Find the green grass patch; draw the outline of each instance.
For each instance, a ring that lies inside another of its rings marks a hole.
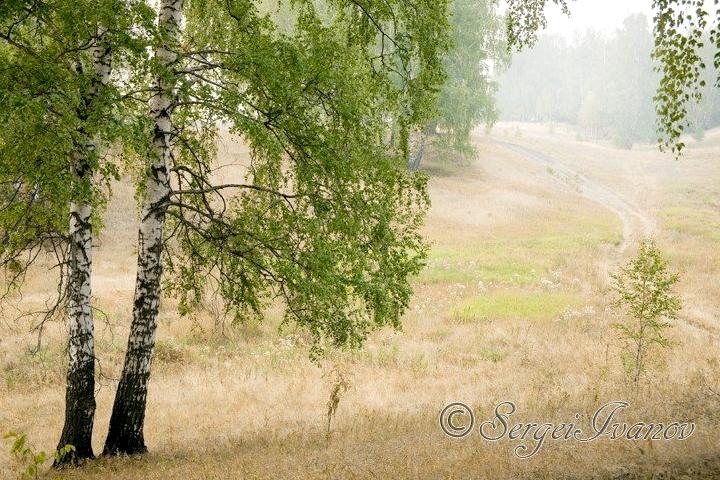
[[[720,214],[715,210],[707,208],[671,207],[664,209],[661,213],[661,217],[663,221],[663,226],[667,229],[688,235],[702,238],[714,241],[720,241]]]
[[[458,283],[469,284],[481,282],[520,287],[536,285],[547,270],[565,265],[568,260],[583,252],[590,251],[604,244],[618,245],[622,240],[621,223],[613,214],[577,217],[566,212],[536,225],[530,225],[520,231],[496,231],[493,237],[481,237],[462,245],[435,245],[430,254],[427,266],[418,277],[418,282],[426,284],[447,284]]]
[[[495,291],[469,299],[453,309],[452,314],[453,319],[460,323],[473,323],[498,319],[524,319],[545,321],[558,317],[566,308],[578,306],[581,302],[580,297],[572,293],[558,292]]]
[[[504,257],[497,257],[481,264],[476,262],[470,263],[458,262],[430,261],[428,265],[421,273],[418,280],[422,283],[429,284],[451,284],[455,283],[470,284],[479,282],[492,283],[499,283],[517,286],[527,286],[536,283],[539,279],[538,271],[539,265],[518,262]]]
[[[497,363],[503,361],[508,355],[509,352],[493,348],[481,348],[479,352],[480,359],[493,363]]]

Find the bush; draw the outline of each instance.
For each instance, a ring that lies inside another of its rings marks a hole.
[[[48,454],[44,451],[37,451],[29,444],[26,433],[9,432],[4,435],[5,440],[11,440],[11,445],[10,452],[16,461],[19,469],[19,478],[25,480],[37,480],[40,476],[40,470],[49,458]],[[52,456],[55,462],[59,462],[67,455],[71,454],[76,449],[71,445],[66,445],[55,452]]]
[[[667,262],[652,240],[645,240],[640,243],[639,253],[617,274],[613,275],[613,289],[617,296],[614,306],[625,314],[625,318],[612,326],[618,330],[623,346],[623,362],[626,372],[635,385],[646,371],[648,356],[654,348],[668,348],[671,344],[665,333],[671,325],[670,321],[675,320],[681,307],[680,299],[673,293],[673,286],[679,281],[679,275],[669,271]]]

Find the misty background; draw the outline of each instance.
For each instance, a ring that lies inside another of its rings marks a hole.
[[[570,19],[559,14],[550,16],[548,28],[533,48],[513,54],[509,67],[499,73],[498,80],[497,104],[500,121],[554,122],[568,124],[575,128],[577,140],[610,141],[618,147],[629,148],[638,143],[652,143],[657,140],[655,107],[653,101],[659,80],[652,57],[653,37],[648,2],[633,2],[640,12],[628,14],[619,26],[613,27],[618,15],[633,7],[633,3],[603,2],[604,12],[590,24],[592,13],[580,7],[582,1],[572,4]],[[708,70],[703,100],[700,105],[692,105],[689,114],[690,132],[698,140],[702,139],[705,131],[720,124],[720,94],[714,83],[713,72]],[[704,55],[711,64],[712,52],[708,47]],[[577,30],[578,25],[582,25],[585,30]]]

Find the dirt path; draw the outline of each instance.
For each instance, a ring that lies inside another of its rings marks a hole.
[[[568,185],[585,198],[600,204],[615,213],[621,220],[623,227],[623,241],[612,256],[601,262],[600,267],[601,274],[605,279],[610,280],[610,272],[619,262],[624,252],[634,243],[645,237],[652,236],[658,233],[658,227],[653,217],[641,208],[630,201],[622,194],[608,186],[577,171],[566,165],[560,160],[528,147],[508,142],[496,140],[496,143],[530,161],[542,164],[548,168],[550,173],[560,181]],[[716,325],[716,317],[712,310],[706,307],[699,299],[695,299],[692,305],[686,305],[685,311],[681,318],[690,326],[710,334],[714,338],[720,337],[720,329]]]
[[[572,169],[557,159],[527,147],[508,142],[496,141],[502,146],[532,161],[542,163],[550,169],[550,173],[561,181],[569,185],[585,198],[600,204],[612,211],[619,217],[623,225],[623,241],[619,248],[620,254],[628,248],[631,240],[638,240],[656,233],[656,224],[652,217],[631,202],[620,193]]]

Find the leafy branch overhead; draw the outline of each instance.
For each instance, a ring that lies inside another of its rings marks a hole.
[[[89,167],[112,181],[125,166],[134,174],[142,194],[152,127],[142,110],[154,93],[151,78],[159,73],[177,85],[173,102],[171,194],[167,204],[169,222],[166,245],[170,290],[183,298],[183,309],[199,303],[207,283],[215,280],[236,318],[259,311],[267,299],[280,296],[288,305],[288,318],[309,326],[315,336],[329,335],[335,344],[358,343],[372,324],[397,324],[411,293],[405,279],[419,270],[426,249],[417,232],[427,200],[423,178],[402,171],[407,135],[399,135],[388,149],[386,134],[388,118],[406,131],[431,117],[434,94],[443,82],[442,55],[448,44],[445,2],[328,1],[320,9],[315,2],[295,1],[283,6],[291,27],[282,29],[274,11],[262,11],[252,1],[187,2],[183,38],[171,70],[163,71],[142,49],[156,34],[150,10],[142,3],[129,2],[135,11],[120,21],[106,12],[122,8],[109,3],[90,7],[82,3],[52,8],[39,3],[21,15],[22,6],[3,13],[7,21],[1,53],[14,68],[3,72],[3,118],[2,155],[17,160],[3,165],[3,183],[10,205],[2,214],[3,258],[6,264],[28,262],[48,239],[66,239],[68,206],[79,194],[99,208],[108,199],[103,180],[82,186],[72,179],[67,160],[84,140],[77,135],[100,136],[105,144],[121,144],[125,155],[121,161],[97,151]],[[74,64],[88,54],[65,38],[51,38],[40,46],[29,36],[35,26],[86,18],[88,31],[71,34],[91,46],[97,39],[95,24],[110,23],[117,75],[80,126],[76,113],[82,89],[91,76],[77,73]],[[217,122],[223,122],[252,146],[253,161],[246,181],[225,183],[216,180],[214,148]],[[21,83],[15,72],[36,70]],[[97,12],[98,19],[88,19],[87,11]],[[25,268],[18,265],[18,281]]]
[[[545,12],[548,5],[555,5],[561,8],[562,12],[567,15],[571,15],[567,4],[567,0],[507,0],[507,22],[506,26],[507,30],[508,48],[513,49],[520,50],[527,47],[532,47],[537,40],[537,33],[543,30],[547,25],[547,20]]]
[[[707,67],[701,51],[708,43],[713,46],[715,51],[712,62],[715,72],[715,85],[720,88],[720,4],[714,2],[715,12],[707,11],[704,0],[655,0],[653,4],[655,11],[655,46],[653,57],[658,63],[662,77],[655,100],[657,107],[660,141],[665,148],[669,148],[675,155],[680,155],[685,145],[681,137],[689,125],[687,119],[689,105],[700,101],[706,81],[702,73]]]
[[[287,307],[286,319],[307,327],[315,339],[318,353],[326,343],[357,346],[374,326],[398,324],[411,295],[407,279],[420,270],[426,248],[418,232],[427,202],[424,178],[403,170],[405,145],[387,145],[388,117],[407,127],[425,121],[431,113],[432,93],[443,80],[440,57],[446,44],[443,2],[328,2],[335,11],[319,11],[312,2],[296,2],[291,13],[292,27],[281,32],[266,15],[244,2],[193,3],[188,6],[185,36],[194,43],[177,58],[178,92],[173,112],[174,135],[166,251],[170,291],[181,297],[181,309],[187,312],[202,302],[208,283],[215,283],[238,322],[250,315],[260,315],[268,300],[280,297]],[[223,184],[213,175],[215,122],[224,121],[252,147],[252,161],[245,182]]]
[[[116,53],[114,62],[122,68],[135,64],[143,53],[142,37],[130,27],[148,23],[150,9],[144,3],[104,0],[99,2],[4,2],[0,10],[0,100],[3,107],[0,111],[0,156],[4,159],[0,164],[0,263],[6,273],[4,294],[9,294],[21,285],[28,267],[43,257],[43,248],[55,258],[54,270],[60,273],[57,298],[45,313],[50,316],[60,312],[68,298],[68,250],[69,240],[68,223],[71,202],[89,202],[98,207],[91,220],[99,228],[101,213],[109,194],[109,182],[118,177],[120,163],[93,145],[115,142],[127,135],[128,110],[121,100],[118,85],[97,83],[92,68],[92,51],[103,42],[113,45]],[[71,167],[81,153],[83,158],[83,175],[74,175]],[[100,24],[113,24],[113,29],[99,30]]]

